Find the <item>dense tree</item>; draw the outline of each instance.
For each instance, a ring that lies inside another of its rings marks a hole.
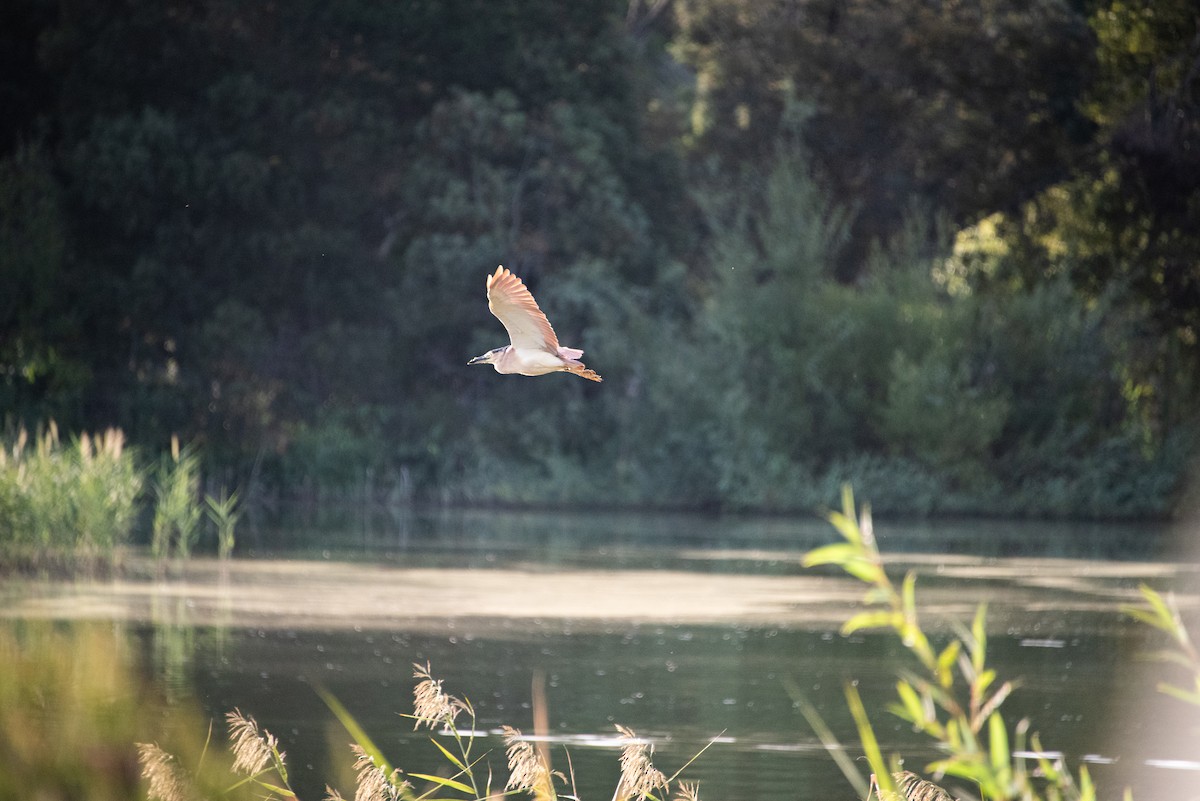
[[[995,210],[1013,208],[1048,184],[1062,179],[1091,126],[1076,106],[1093,66],[1086,20],[1058,0],[995,4],[981,0],[898,4],[879,0],[686,0],[678,5],[681,34],[677,52],[697,71],[697,95],[692,124],[701,146],[731,161],[761,162],[771,151],[780,131],[798,126],[818,168],[818,178],[834,200],[855,210],[851,238],[838,266],[844,280],[860,274],[872,241],[892,235],[916,203],[939,209],[963,223]]]
[[[890,4],[874,0],[681,0],[674,5],[592,0],[453,0],[245,5],[231,0],[16,0],[0,9],[0,98],[7,104],[0,137],[0,404],[8,421],[56,418],[68,429],[116,424],[152,448],[176,432],[202,441],[210,466],[230,484],[254,475],[304,492],[356,484],[443,499],[806,508],[825,501],[843,478],[869,482],[878,508],[1093,514],[1166,509],[1177,486],[1195,407],[1197,286],[1197,36],[1187,0],[1151,4],[1025,0]],[[483,276],[501,262],[526,278],[566,339],[583,347],[607,382],[505,379],[463,363],[504,336],[483,302]]]

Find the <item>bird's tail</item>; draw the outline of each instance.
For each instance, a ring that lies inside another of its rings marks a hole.
[[[564,365],[563,370],[592,381],[599,382],[603,381],[602,377],[592,370],[579,363]]]
[[[569,348],[560,346],[558,349],[558,353],[559,357],[568,360],[578,360],[583,355],[584,351],[576,348]]]

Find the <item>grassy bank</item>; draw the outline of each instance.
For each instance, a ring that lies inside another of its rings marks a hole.
[[[212,530],[219,555],[228,556],[234,545],[238,497],[221,490],[220,499],[202,493],[199,458],[173,438],[170,452],[152,467],[145,464],[118,429],[76,436],[65,441],[53,421],[32,435],[22,427],[0,447],[0,566],[42,569],[112,566],[145,525],[149,528],[152,553],[160,559],[175,555],[185,559],[203,535]]]

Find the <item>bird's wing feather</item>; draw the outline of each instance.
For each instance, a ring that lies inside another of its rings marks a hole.
[[[499,267],[487,280],[487,292],[489,309],[503,324],[509,334],[513,347],[519,349],[543,349],[557,355],[559,344],[554,330],[528,290],[520,279],[505,268]]]

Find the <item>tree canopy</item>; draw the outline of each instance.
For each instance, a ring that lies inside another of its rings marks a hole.
[[[0,10],[0,307],[0,404],[10,425],[54,418],[71,430],[118,425],[149,449],[178,433],[203,444],[210,471],[276,491],[323,491],[367,483],[394,497],[481,502],[620,503],[717,508],[806,508],[826,501],[841,479],[870,479],[883,509],[1044,514],[1163,514],[1177,499],[1200,413],[1200,29],[1189,0],[970,0],[897,4],[874,0],[677,0],[673,3],[440,0],[249,5],[227,0],[12,0]],[[483,300],[483,277],[501,263],[524,277],[567,341],[581,345],[607,383],[504,379],[464,362],[504,338]]]

